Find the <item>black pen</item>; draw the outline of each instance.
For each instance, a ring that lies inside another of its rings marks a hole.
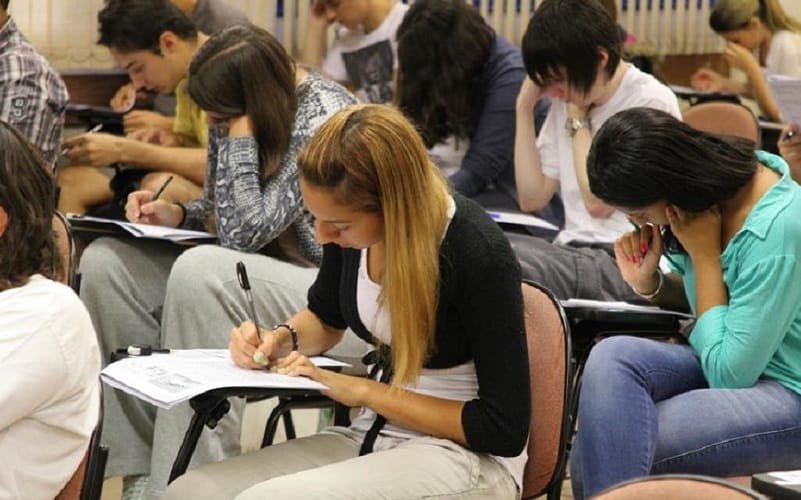
[[[237,276],[240,286],[244,291],[251,310],[251,317],[257,332],[260,341],[262,340],[256,314],[256,310],[246,269],[244,262],[240,261],[236,265]]]
[[[151,201],[152,202],[156,201],[161,195],[173,179],[174,176],[171,175],[158,190],[155,194]]]

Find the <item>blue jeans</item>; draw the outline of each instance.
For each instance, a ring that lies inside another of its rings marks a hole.
[[[621,336],[605,339],[592,350],[584,372],[578,414],[578,433],[570,460],[574,497],[593,496],[617,482],[652,474],[691,473],[718,476],[748,475],[758,472],[801,468],[801,396],[771,380],[761,379],[753,387],[742,389],[709,389],[697,355],[691,347],[632,337]]]

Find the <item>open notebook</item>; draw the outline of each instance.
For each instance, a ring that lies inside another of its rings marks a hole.
[[[130,357],[111,363],[101,371],[101,378],[105,383],[159,407],[167,409],[200,394],[215,389],[234,387],[285,389],[305,389],[314,390],[325,389],[324,385],[304,377],[290,376],[270,372],[266,370],[251,370],[238,367],[231,361],[228,349],[191,349],[187,350],[173,350],[168,354],[155,353],[147,356]],[[350,365],[330,358],[319,356],[310,358],[315,365],[328,368],[346,367]]]
[[[178,243],[196,244],[201,243],[211,243],[216,241],[216,236],[207,232],[144,224],[133,223],[120,220],[69,214],[67,218],[72,228],[77,231],[130,235],[135,237],[166,240]]]

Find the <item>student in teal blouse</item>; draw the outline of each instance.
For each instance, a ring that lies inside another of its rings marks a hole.
[[[626,213],[641,229],[622,235],[615,243],[616,258],[624,278],[637,293],[663,307],[693,311],[698,319],[685,346],[623,336],[606,339],[593,348],[584,372],[578,417],[581,423],[571,459],[574,495],[578,498],[595,495],[617,482],[649,474],[686,473],[728,476],[801,468],[801,237],[801,187],[793,181],[782,158],[756,150],[750,141],[701,133],[659,110],[636,108],[621,112],[608,120],[595,137],[588,159],[588,177],[593,194]],[[664,253],[673,271],[664,275],[657,266]]]

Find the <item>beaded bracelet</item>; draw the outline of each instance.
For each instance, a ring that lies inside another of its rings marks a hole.
[[[292,344],[292,351],[298,351],[299,347],[298,333],[296,329],[291,325],[287,323],[281,323],[283,324],[278,324],[273,327],[274,330],[281,328],[285,328],[290,332]]]

